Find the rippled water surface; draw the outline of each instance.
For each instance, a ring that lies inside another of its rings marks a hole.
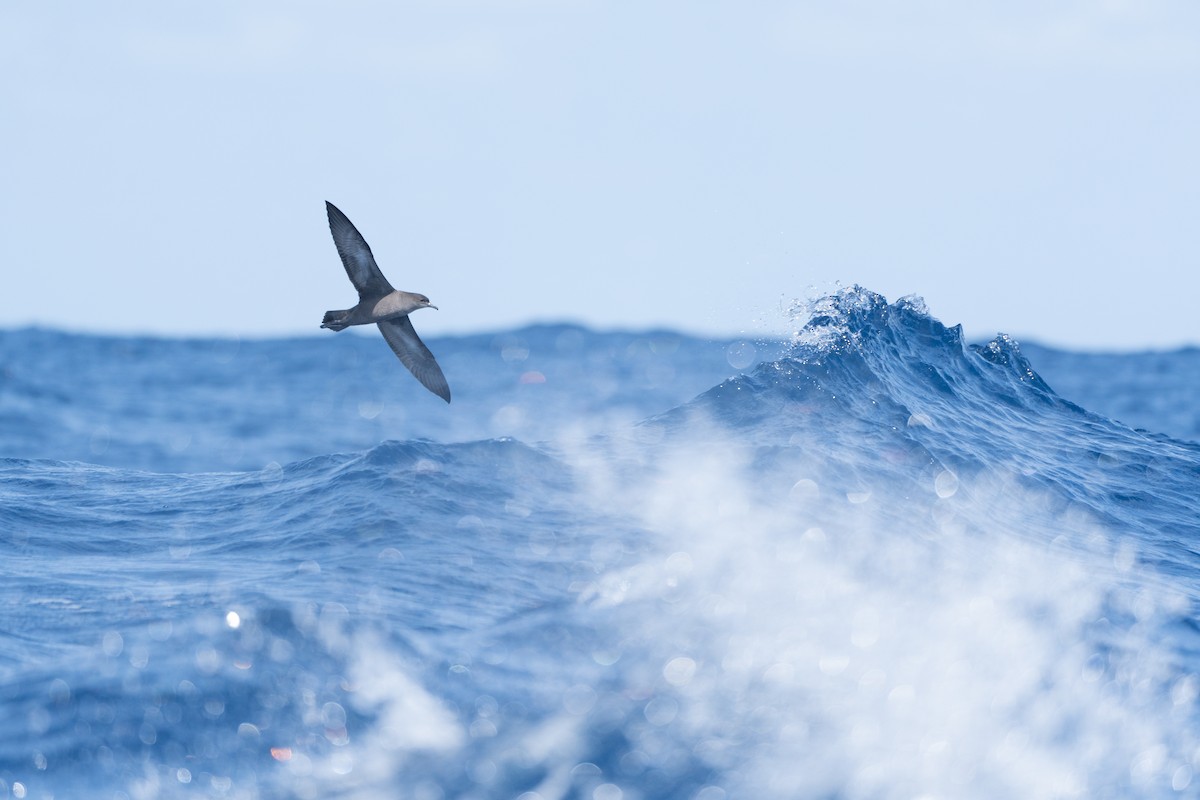
[[[1189,797],[1200,791],[1200,644],[1195,617],[1200,587],[1200,437],[1197,351],[1115,355],[1065,353],[999,338],[973,346],[910,297],[893,303],[857,288],[806,305],[789,341],[705,341],[669,331],[629,334],[554,325],[430,342],[455,392],[450,407],[421,389],[378,338],[347,334],[273,341],[125,339],[25,329],[0,335],[0,797],[589,798]]]

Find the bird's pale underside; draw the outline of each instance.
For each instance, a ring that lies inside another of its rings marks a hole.
[[[449,386],[434,356],[418,336],[409,318],[409,313],[422,308],[431,307],[436,309],[425,295],[395,290],[381,272],[366,241],[346,216],[331,203],[326,202],[330,230],[338,252],[349,278],[359,295],[359,302],[352,309],[327,311],[320,327],[338,331],[353,325],[376,324],[387,342],[399,359],[426,388],[449,403],[451,398]]]

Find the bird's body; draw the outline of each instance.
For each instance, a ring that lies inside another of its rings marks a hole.
[[[415,294],[398,290],[378,298],[365,298],[352,308],[342,311],[327,311],[321,327],[337,331],[353,325],[374,324],[404,316],[420,308],[427,307],[428,303],[422,303]]]
[[[354,325],[377,324],[387,343],[402,362],[427,389],[450,403],[450,391],[444,376],[433,355],[416,334],[409,317],[412,312],[425,307],[435,308],[426,296],[394,289],[380,271],[365,240],[345,215],[328,201],[327,211],[331,233],[346,271],[359,296],[359,302],[351,309],[326,311],[321,327],[339,331]]]

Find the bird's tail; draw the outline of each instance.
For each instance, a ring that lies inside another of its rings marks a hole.
[[[325,312],[321,328],[327,328],[335,331],[339,331],[349,326],[341,320],[350,314],[350,310],[333,310]]]

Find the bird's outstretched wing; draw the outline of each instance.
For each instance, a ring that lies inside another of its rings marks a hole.
[[[418,337],[408,316],[403,316],[377,323],[382,334],[391,348],[401,361],[426,388],[449,403],[451,395],[448,384],[442,371],[431,352]]]
[[[350,280],[360,295],[360,299],[375,298],[389,294],[394,290],[377,265],[370,249],[363,237],[342,211],[327,201],[327,212],[330,229],[338,252]]]

